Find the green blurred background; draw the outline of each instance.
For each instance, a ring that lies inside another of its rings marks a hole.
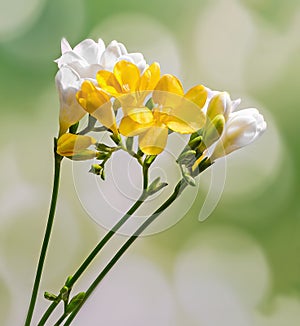
[[[300,238],[299,169],[300,165],[298,127],[300,100],[299,96],[300,74],[300,1],[248,0],[173,0],[145,2],[131,0],[110,2],[90,0],[0,0],[0,46],[1,132],[0,247],[0,325],[21,325],[27,306],[48,209],[52,178],[52,139],[57,134],[59,104],[54,82],[56,66],[53,60],[60,56],[60,39],[65,36],[73,46],[86,37],[103,38],[106,43],[116,39],[125,44],[130,52],[142,52],[148,62],[159,61],[163,70],[181,77],[186,88],[200,82],[211,88],[229,91],[234,98],[242,97],[241,107],[255,106],[262,111],[268,123],[268,130],[256,144],[231,156],[227,161],[227,179],[222,197],[215,210],[205,222],[198,222],[198,216],[209,184],[204,176],[196,200],[186,215],[173,227],[161,233],[140,239],[104,282],[73,325],[164,325],[211,326],[215,325],[300,326]],[[39,298],[36,321],[47,304],[42,297],[43,290],[57,292],[66,276],[74,271],[105,230],[92,221],[78,200],[73,180],[72,163],[64,161],[57,217]],[[85,289],[91,279],[125,238],[119,235],[97,261],[77,289]]]

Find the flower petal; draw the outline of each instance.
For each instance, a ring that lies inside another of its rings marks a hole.
[[[152,122],[153,120],[153,114],[151,110],[146,107],[135,107],[137,108],[132,108],[127,110],[127,115],[134,121],[141,124],[147,124]]]
[[[120,84],[113,73],[106,70],[101,70],[97,73],[96,77],[99,87],[101,88],[113,96],[119,96],[121,93],[122,95],[122,89]]]
[[[155,124],[149,128],[143,133],[139,136],[139,146],[140,148],[145,154],[150,155],[157,155],[161,153],[164,149],[166,145],[167,141],[168,133],[168,129],[165,125],[161,124]]]
[[[154,90],[154,89],[159,81],[160,79],[160,67],[158,63],[154,62],[147,68],[143,74],[140,79],[139,88],[140,91],[150,90]]]
[[[150,127],[153,125],[151,124],[142,124],[138,123],[133,120],[128,116],[124,116],[122,120],[119,127],[119,132],[123,135],[127,137],[132,137],[140,134],[144,132]]]
[[[182,86],[180,82],[175,76],[171,75],[165,75],[160,78],[153,92],[152,100],[153,98],[154,103],[164,107],[170,107],[179,105],[179,103],[184,94]]]
[[[140,79],[140,72],[137,66],[127,61],[123,60],[118,62],[117,62],[115,66],[113,71],[116,78],[121,86],[124,93],[135,92]]]
[[[80,86],[80,81],[78,75],[71,69],[67,67],[62,67],[57,73],[55,79],[56,85],[59,93],[60,107],[59,120],[60,126],[60,130],[59,134],[61,135],[66,132],[68,128],[80,120],[86,113],[86,112],[78,103],[76,99],[76,94]]]
[[[68,51],[72,51],[72,49],[69,43],[66,38],[62,38],[61,43],[61,53],[63,54]]]
[[[90,39],[85,39],[74,47],[73,51],[85,59],[88,64],[99,64],[100,60],[100,58],[104,50],[103,45],[100,43],[96,43],[94,40]]]
[[[207,92],[206,88],[202,85],[199,85],[192,87],[185,95],[184,97],[189,100],[191,101],[201,108],[203,107],[207,99]]]
[[[94,117],[104,126],[109,129],[113,131],[114,135],[118,133],[116,123],[114,111],[108,95],[101,90],[96,87],[92,82],[88,81],[84,81],[82,85],[81,89],[77,94],[77,99],[81,106],[89,113]]]
[[[143,55],[140,53],[127,53],[129,54],[125,54],[119,57],[118,61],[124,60],[128,61],[134,64],[139,68],[141,74],[142,73],[146,70],[147,65]]]
[[[179,133],[185,134],[194,132],[202,128],[205,123],[205,115],[203,111],[199,107],[199,106],[188,100],[184,98],[182,98],[179,105],[167,108],[162,108],[162,113],[167,113],[168,117],[164,119],[164,123],[172,130]]]

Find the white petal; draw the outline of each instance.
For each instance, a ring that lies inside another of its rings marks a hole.
[[[57,73],[55,79],[57,85],[60,89],[64,90],[70,87],[79,88],[80,86],[80,78],[79,76],[74,70],[67,66],[63,66]]]
[[[120,56],[119,60],[125,60],[130,62],[136,65],[139,69],[141,73],[143,73],[147,66],[146,62],[142,54],[140,53],[131,53],[124,55]]]
[[[86,66],[87,64],[85,60],[78,54],[72,51],[67,51],[69,52],[66,52],[58,59],[54,61],[58,64],[59,69],[60,68],[64,65],[76,66],[80,65],[81,66]]]
[[[100,44],[91,39],[86,39],[77,45],[76,45],[73,51],[80,56],[85,59],[88,64],[94,64],[99,63],[99,61],[104,49],[101,43]]]
[[[127,51],[124,45],[116,41],[112,41],[107,47],[105,51],[103,53],[100,60],[100,64],[103,66],[105,70],[109,70],[112,71],[113,67],[120,57],[127,54]]]
[[[69,43],[66,39],[67,38],[62,38],[61,43],[61,53],[64,54],[64,53],[72,50],[72,49]]]

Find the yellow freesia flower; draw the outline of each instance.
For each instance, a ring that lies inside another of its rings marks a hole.
[[[76,94],[77,100],[83,108],[100,122],[104,126],[111,130],[114,134],[118,134],[118,131],[114,112],[110,98],[106,93],[97,87],[90,81],[83,81],[81,88]]]
[[[59,155],[68,157],[74,160],[86,160],[96,157],[97,152],[88,149],[88,147],[96,143],[95,139],[89,136],[81,135],[77,135],[68,133],[63,135],[58,139],[57,146],[57,152]]]
[[[151,110],[144,106],[139,107],[127,108],[124,111],[124,116],[119,127],[120,133],[129,137],[139,135],[139,147],[146,155],[156,155],[162,152],[166,145],[168,134],[168,129],[183,134],[187,134],[192,133],[200,129],[205,124],[205,115],[202,110],[207,98],[207,92],[204,86],[200,85],[193,87],[185,94],[182,86],[179,80],[175,77],[171,75],[164,75],[158,82],[152,94],[152,98],[155,105],[153,109]]]
[[[148,67],[142,75],[141,75],[138,67],[134,64],[124,60],[116,63],[112,72],[104,70],[100,70],[97,74],[96,78],[100,88],[104,90],[112,96],[118,98],[122,105],[123,109],[131,106],[142,106],[144,99],[150,93],[146,91],[151,91],[154,89],[160,78],[160,68],[159,64],[155,62]]]

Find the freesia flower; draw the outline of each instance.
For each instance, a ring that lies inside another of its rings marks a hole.
[[[160,78],[160,67],[158,63],[154,62],[141,74],[138,66],[130,62],[122,60],[116,63],[112,72],[105,70],[99,71],[96,76],[99,87],[100,87],[112,96],[118,98],[122,105],[123,109],[127,107],[136,107],[143,106],[143,102],[145,98],[149,93],[148,91],[154,90]]]
[[[67,40],[64,37],[61,42],[61,48],[62,56],[55,61],[58,65],[59,68],[67,65],[79,74],[80,77],[86,79],[86,78],[95,79],[96,73],[100,70],[107,70],[111,71],[116,63],[117,62],[123,60],[131,62],[137,65],[142,73],[147,66],[144,58],[141,53],[128,53],[126,47],[121,43],[114,40],[105,49],[105,45],[102,39],[98,39],[98,43],[91,39],[86,39],[78,44],[72,49]]]
[[[230,114],[223,133],[221,137],[217,143],[215,148],[211,156],[211,160],[213,161],[216,159],[226,155],[238,149],[248,145],[258,138],[266,129],[267,125],[263,117],[258,110],[253,108],[250,108],[234,112]]]
[[[104,42],[100,39],[96,42],[90,39],[87,39],[81,42],[72,49],[67,40],[63,38],[61,42],[61,48],[62,56],[56,60],[59,70],[55,78],[60,100],[60,135],[66,132],[69,127],[80,120],[86,112],[80,106],[76,101],[76,94],[84,80],[90,80],[96,84],[96,75],[99,70],[111,70],[116,62],[124,60],[136,64],[141,73],[148,67],[141,53],[128,53],[124,45],[116,41],[112,41],[105,50]]]
[[[78,101],[83,108],[100,122],[104,126],[109,129],[115,134],[118,134],[118,131],[114,112],[110,98],[106,93],[99,88],[94,85],[91,81],[84,81],[79,92],[78,92],[76,96]]]
[[[97,152],[87,149],[92,145],[96,143],[95,139],[89,136],[81,135],[76,135],[68,133],[63,135],[58,139],[57,146],[57,152],[59,155],[68,157],[74,160],[87,160],[96,157]]]
[[[136,107],[138,107],[141,116],[142,112],[143,102],[148,93],[147,90],[153,90],[160,78],[160,69],[158,64],[154,63],[148,67],[142,75],[141,74],[138,67],[132,63],[123,60],[116,63],[113,72],[106,70],[100,70],[97,74],[97,80],[100,87],[96,86],[90,81],[84,81],[79,92],[77,94],[77,99],[81,106],[94,117],[103,125],[109,129],[115,134],[118,134],[114,111],[109,96],[119,97],[118,98],[122,104],[124,112],[129,105],[132,111]],[[144,108],[144,119],[149,110],[148,108]]]
[[[152,98],[155,105],[152,111],[146,107],[129,108],[125,110],[124,115],[119,128],[121,134],[125,136],[139,136],[139,147],[145,154],[152,155],[157,155],[162,152],[166,145],[169,129],[182,134],[187,134],[192,133],[200,129],[205,124],[205,117],[202,108],[206,101],[207,93],[204,86],[200,85],[194,87],[184,94],[183,88],[180,82],[175,76],[169,75],[164,75],[157,84],[152,94]]]
[[[61,68],[56,75],[55,80],[59,95],[60,105],[59,122],[60,126],[60,130],[59,134],[61,135],[66,132],[68,128],[80,120],[86,113],[86,112],[79,104],[76,99],[76,94],[79,88],[81,83],[80,78],[77,73],[73,70],[66,66]]]

